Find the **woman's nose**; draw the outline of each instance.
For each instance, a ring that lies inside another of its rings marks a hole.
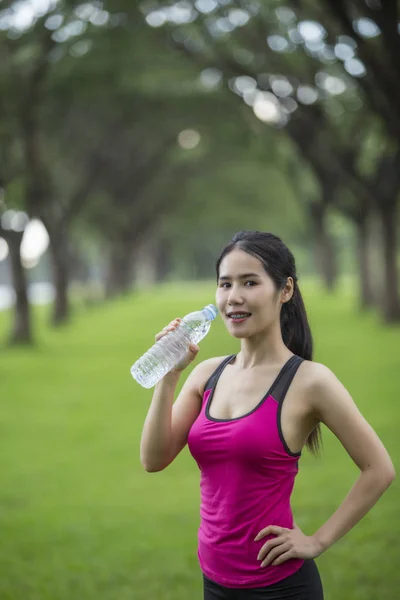
[[[228,304],[240,304],[244,301],[241,294],[237,287],[233,286],[231,287],[228,299]]]

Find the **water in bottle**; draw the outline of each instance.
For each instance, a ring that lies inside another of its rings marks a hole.
[[[151,388],[166,374],[177,364],[183,359],[188,351],[189,345],[199,343],[208,333],[212,322],[216,317],[218,313],[217,308],[211,304],[201,310],[190,313],[184,317],[176,330],[170,332],[153,345],[144,355],[135,362],[131,368],[131,374],[138,383],[145,388]]]

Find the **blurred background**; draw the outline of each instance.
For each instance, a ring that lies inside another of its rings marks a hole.
[[[213,301],[216,257],[233,234],[240,229],[268,230],[282,237],[294,253],[314,329],[317,357],[339,374],[397,462],[399,454],[395,424],[398,419],[400,304],[399,266],[400,112],[400,11],[396,0],[181,0],[124,0],[81,2],[62,0],[0,0],[0,331],[2,342],[0,377],[2,494],[0,508],[4,536],[0,570],[0,598],[16,600],[136,598],[201,598],[195,551],[198,505],[198,478],[187,454],[157,479],[142,474],[137,456],[140,431],[151,395],[129,380],[129,365],[152,344],[154,334],[170,320]],[[396,482],[372,517],[327,557],[320,558],[328,599],[393,599],[400,588],[396,550],[383,550],[397,523],[398,487]],[[336,506],[356,473],[327,431],[327,463],[316,472],[315,461],[305,458],[305,479],[296,492],[305,527],[319,526]],[[218,324],[203,345],[203,357],[237,351]]]

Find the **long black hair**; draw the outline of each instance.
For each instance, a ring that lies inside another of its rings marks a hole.
[[[294,282],[294,290],[292,298],[282,305],[280,318],[282,337],[285,344],[293,353],[307,360],[312,360],[313,354],[313,341],[305,307],[298,283],[295,259],[292,253],[280,238],[271,233],[248,230],[244,230],[235,234],[231,241],[224,247],[216,264],[217,280],[219,276],[220,264],[224,257],[235,248],[239,248],[260,260],[265,270],[274,282],[278,291],[283,290],[290,276]],[[318,424],[308,437],[306,444],[309,450],[315,455],[318,451],[322,442],[320,425]]]

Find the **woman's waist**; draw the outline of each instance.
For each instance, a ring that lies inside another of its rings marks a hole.
[[[262,567],[258,555],[260,549],[266,540],[259,542],[254,542],[254,538],[245,542],[233,544],[210,544],[199,537],[198,555],[202,572],[211,579],[228,587],[256,587],[269,585],[288,576],[300,567],[303,559],[290,559],[279,565]]]
[[[270,525],[274,525],[287,528],[293,528],[293,516],[290,501],[269,506],[255,506],[250,508],[240,505],[235,508],[222,506],[213,510],[208,509],[202,506],[200,511],[201,519],[199,531],[199,539],[209,546],[219,547],[224,546],[226,550],[230,546],[234,546],[251,543],[259,532],[266,527]]]

